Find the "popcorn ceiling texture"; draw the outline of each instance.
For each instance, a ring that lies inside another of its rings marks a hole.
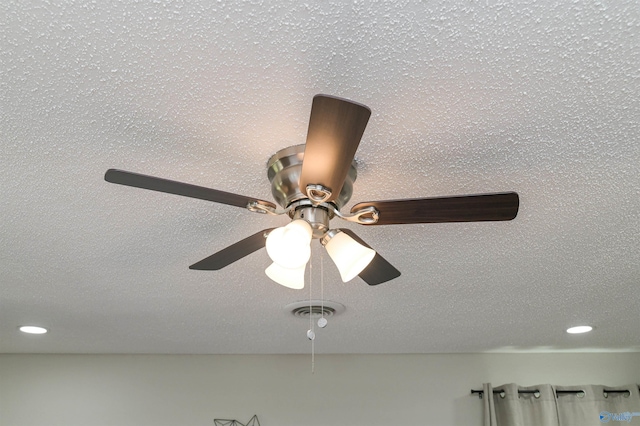
[[[640,5],[639,1],[592,2],[538,1],[328,2],[37,1],[0,3],[0,86],[1,184],[0,352],[123,353],[308,353],[307,323],[283,311],[286,304],[309,297],[309,288],[298,292],[275,285],[263,273],[270,260],[262,250],[219,272],[190,271],[187,266],[261,229],[286,224],[286,218],[258,215],[232,207],[105,183],[102,174],[111,166],[271,200],[265,161],[280,148],[304,142],[312,96],[321,92],[349,98],[372,107],[373,114],[357,154],[358,176],[351,205],[360,201],[517,190],[522,200],[519,215],[513,222],[373,227],[357,227],[333,221],[332,226],[349,226],[404,273],[399,279],[373,288],[358,280],[343,285],[328,256],[324,256],[324,296],[348,307],[317,335],[316,350],[323,353],[409,353],[535,350],[640,350],[638,232],[640,225]],[[24,338],[15,329],[26,323],[48,326],[52,332],[37,339]],[[320,297],[321,249],[314,244],[312,296]],[[566,336],[565,328],[586,322],[598,328],[588,336]]]

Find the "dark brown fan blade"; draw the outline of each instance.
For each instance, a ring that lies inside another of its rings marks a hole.
[[[196,270],[219,270],[240,259],[260,249],[265,247],[266,241],[266,237],[274,228],[263,230],[244,239],[190,266],[189,269]]]
[[[189,197],[245,208],[249,203],[254,202],[275,208],[276,207],[273,203],[266,201],[231,193],[194,185],[165,179],[136,173],[113,169],[109,169],[105,174],[105,180],[112,183],[152,190],[162,192]]]
[[[379,219],[374,225],[429,223],[492,221],[505,221],[515,219],[519,206],[519,198],[517,193],[513,192],[506,193],[484,194],[462,196],[396,200],[365,202],[357,204],[351,209],[352,213],[368,206],[374,206],[379,212]]]
[[[386,260],[377,252],[375,256],[371,262],[358,276],[371,286],[383,283],[399,277],[402,274]],[[344,232],[356,241],[366,247],[371,248],[370,246],[357,236],[351,229],[341,228],[340,231]]]
[[[337,198],[340,193],[372,111],[366,106],[344,99],[325,95],[316,95],[313,99],[300,181],[300,189],[305,195],[307,184],[319,184],[331,190],[332,194],[326,201],[331,201]]]

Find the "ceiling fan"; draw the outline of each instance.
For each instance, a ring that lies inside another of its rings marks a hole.
[[[267,229],[254,234],[190,266],[194,270],[218,270],[266,246],[267,251],[274,263],[264,271],[274,281],[291,288],[302,288],[304,284],[304,271],[310,255],[310,240],[319,239],[338,268],[343,282],[359,276],[369,285],[376,285],[400,277],[400,272],[348,228],[330,229],[330,220],[336,217],[351,222],[369,226],[376,225],[513,220],[517,216],[520,198],[516,192],[362,202],[355,205],[348,214],[339,210],[351,199],[356,173],[355,154],[372,111],[362,104],[329,95],[316,95],[313,99],[306,144],[281,149],[268,160],[267,169],[273,196],[281,208],[268,201],[190,184],[110,168],[105,175],[105,181],[119,184],[206,200],[248,209],[253,212],[275,215],[287,214],[293,221],[284,227]]]

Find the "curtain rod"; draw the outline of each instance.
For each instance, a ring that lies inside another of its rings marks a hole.
[[[556,396],[560,394],[572,394],[583,393],[584,390],[577,389],[575,390],[555,390]],[[604,392],[611,393],[628,393],[628,390],[604,389]],[[527,394],[533,394],[541,392],[536,389],[531,390],[518,390],[518,393]],[[481,400],[485,392],[482,390],[476,390],[472,389],[471,394],[477,394]],[[494,389],[493,392],[495,394],[503,393],[505,391],[502,389]],[[640,386],[638,386],[639,392],[640,390]]]

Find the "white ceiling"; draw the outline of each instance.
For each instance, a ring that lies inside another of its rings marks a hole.
[[[309,297],[309,290],[293,291],[269,281],[263,270],[270,263],[264,249],[218,272],[191,271],[187,266],[259,230],[288,223],[286,218],[258,215],[239,208],[107,183],[102,179],[107,168],[118,168],[271,200],[265,161],[280,148],[304,142],[312,98],[317,92],[341,96],[368,105],[373,112],[356,157],[359,167],[353,198],[343,210],[360,201],[511,191],[520,193],[520,213],[512,222],[378,226],[348,225],[403,273],[399,279],[371,288],[359,279],[343,285],[327,255],[324,260],[324,298],[344,304],[347,309],[316,334],[315,350],[322,353],[410,353],[563,350],[640,350],[640,1],[601,2],[532,1],[328,2],[116,1],[112,2],[16,0],[0,3],[1,91],[0,351],[82,353],[309,353],[308,322],[292,316],[283,306]],[[314,243],[312,297],[320,298],[321,251]],[[51,333],[36,338],[16,331],[21,324],[45,325]],[[590,335],[570,336],[565,328],[584,323],[597,327]]]

